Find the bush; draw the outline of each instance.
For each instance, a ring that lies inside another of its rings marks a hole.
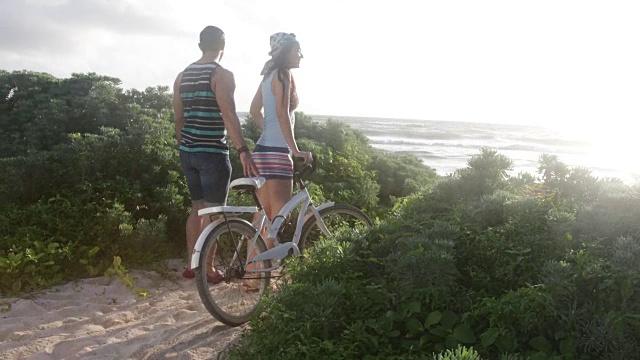
[[[77,277],[98,275],[113,263],[114,256],[121,258],[129,267],[143,265],[184,251],[184,227],[190,206],[186,182],[180,168],[174,139],[175,127],[172,120],[171,95],[166,87],[150,87],[144,90],[121,90],[119,79],[93,74],[74,74],[69,79],[58,79],[48,74],[25,71],[8,72],[0,70],[0,133],[6,141],[0,147],[0,165],[4,169],[0,181],[0,293],[15,293],[37,289]],[[319,125],[302,113],[298,113],[296,130],[302,147],[313,151],[319,160],[319,169],[308,188],[315,202],[332,201],[352,204],[362,208],[373,217],[385,213],[393,198],[409,194],[420,186],[402,176],[413,177],[417,180],[434,178],[436,173],[413,158],[400,158],[374,151],[363,134],[338,121]],[[260,130],[249,120],[244,126],[248,137],[256,141]],[[231,151],[234,177],[243,176],[238,154]],[[230,201],[248,202],[235,194],[230,194]],[[390,172],[384,174],[377,169],[382,166]]]
[[[468,355],[491,359],[601,359],[633,358],[640,350],[640,245],[636,230],[638,198],[635,188],[589,178],[588,174],[554,165],[553,172],[540,182],[518,184],[502,174],[508,163],[491,151],[482,151],[469,167],[397,203],[392,212],[393,217],[382,222],[361,237],[329,241],[314,249],[289,269],[295,284],[275,295],[252,321],[251,328],[233,351],[234,359],[282,357],[283,348],[287,358],[424,358],[423,354],[437,352],[441,357],[463,356],[462,347],[474,347]],[[558,174],[583,180],[571,183],[550,180]],[[616,221],[602,220],[615,214]],[[330,325],[317,319],[332,319]]]
[[[476,351],[475,352],[471,346],[470,350],[463,346],[458,346],[454,351],[448,350],[444,351],[437,355],[434,355],[433,359],[436,360],[479,360],[481,359]]]
[[[124,92],[118,87],[119,79],[87,74],[75,74],[69,79],[56,79],[47,74],[28,72],[1,72],[0,89],[7,92],[0,101],[0,130],[8,139],[0,149],[0,165],[4,170],[0,183],[2,206],[0,220],[0,294],[11,294],[38,289],[79,277],[100,275],[112,262],[117,254],[130,265],[146,265],[175,253],[176,239],[182,245],[184,241],[184,223],[187,213],[187,191],[177,159],[170,105],[172,100],[165,87],[149,88],[142,92],[134,90]]]
[[[98,203],[86,202],[76,194],[74,200],[70,201],[61,196],[24,207],[13,207],[8,210],[0,223],[0,295],[6,296],[39,289],[80,277],[100,275],[109,267],[115,256],[122,255],[130,264],[139,266],[157,261],[173,252],[174,248],[167,238],[165,224],[167,219],[162,216],[152,220],[140,219],[136,221],[124,208],[121,204]],[[147,249],[155,249],[151,253]]]

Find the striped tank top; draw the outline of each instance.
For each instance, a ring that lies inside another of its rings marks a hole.
[[[182,100],[185,123],[181,131],[181,139],[180,150],[191,152],[207,152],[228,154],[229,150],[226,141],[226,131],[219,106],[216,97],[211,88],[211,77],[218,65],[215,61],[211,63],[193,63],[184,70],[180,85],[180,96]]]

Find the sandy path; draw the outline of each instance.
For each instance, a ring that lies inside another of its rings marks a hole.
[[[243,327],[231,328],[215,320],[203,306],[197,292],[195,281],[183,279],[180,274],[183,261],[175,260],[169,262],[169,275],[161,276],[155,272],[130,271],[137,286],[149,290],[149,297],[143,299],[133,294],[116,278],[99,277],[67,284],[34,295],[27,299],[0,299],[0,302],[11,302],[11,311],[0,313],[0,359],[68,359],[72,358],[93,359],[216,359],[219,352],[240,335]]]

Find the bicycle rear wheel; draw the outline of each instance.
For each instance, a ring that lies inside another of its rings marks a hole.
[[[367,228],[372,226],[373,224],[369,217],[359,209],[353,206],[336,204],[319,211],[321,217],[323,221],[332,235],[344,231],[356,233],[363,231]],[[313,216],[304,223],[300,240],[298,246],[301,251],[312,246],[316,242],[325,236],[318,224],[317,217]]]
[[[246,273],[245,268],[248,250],[248,245],[256,232],[255,228],[246,221],[238,219],[230,219],[229,221],[216,226],[205,241],[200,257],[200,265],[196,272],[197,287],[200,297],[208,311],[217,319],[228,326],[238,326],[248,321],[256,310],[260,299],[265,290],[269,287],[270,277],[270,272]],[[266,247],[262,237],[258,236],[254,247],[253,256],[266,251]],[[270,268],[271,260],[266,260],[249,267],[257,270]],[[222,274],[222,281],[214,284],[211,278],[216,271]]]

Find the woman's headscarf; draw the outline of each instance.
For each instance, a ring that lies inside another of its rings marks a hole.
[[[270,36],[270,44],[271,50],[268,54],[272,57],[265,64],[261,72],[261,76],[267,74],[273,70],[275,65],[274,59],[278,57],[283,50],[288,49],[288,45],[297,41],[294,33],[289,33],[279,32]]]

